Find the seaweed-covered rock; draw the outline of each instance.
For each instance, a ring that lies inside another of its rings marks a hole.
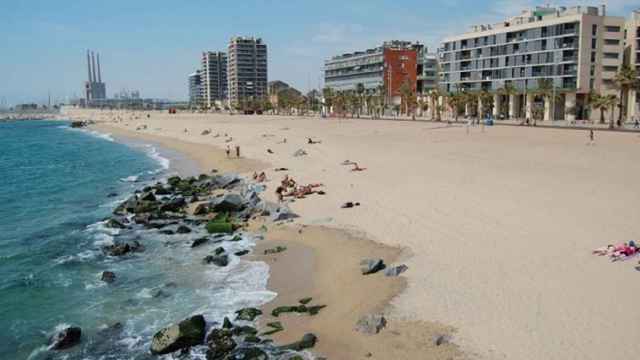
[[[171,326],[158,331],[153,337],[151,345],[151,353],[156,354],[167,354],[182,349],[202,344],[205,337],[205,318],[201,315],[196,315]]]
[[[112,245],[104,246],[102,249],[105,254],[111,256],[122,256],[132,252],[139,252],[144,251],[144,246],[137,241],[129,242],[117,243]]]
[[[398,276],[407,270],[408,270],[408,266],[407,266],[403,264],[397,266],[385,269],[384,274],[385,276],[392,277]]]
[[[76,345],[80,342],[82,332],[80,327],[75,327],[71,326],[63,329],[52,336],[49,340],[50,349],[55,350],[62,350],[70,348]]]
[[[236,320],[252,321],[258,316],[262,315],[262,311],[256,308],[244,308],[237,311],[236,312]]]
[[[106,227],[118,229],[122,229],[126,228],[125,222],[127,222],[126,218],[117,217],[113,217],[108,219],[105,225]]]
[[[140,196],[140,200],[145,201],[156,201],[156,198],[154,194],[150,190],[145,190],[148,191],[144,193]]]
[[[225,360],[267,360],[269,357],[264,351],[257,347],[246,347],[237,349],[230,354]]]
[[[240,250],[242,251],[238,251],[233,254],[236,256],[240,256],[238,257],[243,256],[249,254],[250,251],[248,250]]]
[[[287,248],[283,246],[276,246],[275,248],[271,248],[267,249],[264,250],[264,255],[268,255],[275,254],[282,252],[284,252]]]
[[[180,234],[184,234],[189,233],[192,231],[191,228],[188,227],[184,225],[181,225],[177,227],[176,233]]]
[[[194,248],[202,245],[208,242],[210,238],[206,237],[201,237],[201,238],[194,239],[191,245],[191,248]]]
[[[296,342],[278,347],[278,349],[283,350],[300,351],[314,347],[317,341],[317,337],[311,333],[306,333],[302,338],[302,339]]]
[[[229,222],[220,222],[212,220],[213,221],[208,222],[206,226],[207,231],[211,234],[224,233],[225,233],[229,234],[234,232],[233,225]]]
[[[202,204],[198,204],[194,210],[194,215],[204,215],[208,213],[209,212],[209,208],[208,204],[204,203],[200,203]]]
[[[206,264],[212,264],[216,265],[220,267],[225,267],[227,266],[229,262],[228,255],[224,254],[225,255],[209,255],[204,258],[203,261]]]
[[[184,198],[180,196],[179,196],[172,199],[171,199],[162,205],[161,204],[160,210],[164,212],[178,212],[182,210],[187,204]]]
[[[206,354],[207,360],[216,360],[225,358],[228,354],[236,348],[237,344],[233,339],[232,335],[230,331],[226,329],[213,329],[207,336],[206,342],[208,347],[207,353]]]

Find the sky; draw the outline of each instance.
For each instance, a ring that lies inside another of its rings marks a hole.
[[[82,96],[83,84],[87,77],[86,50],[91,49],[100,53],[103,80],[106,84],[108,97],[123,89],[139,90],[143,97],[164,98],[183,100],[188,97],[187,76],[198,68],[202,51],[225,51],[231,36],[253,36],[262,38],[268,47],[269,80],[282,80],[303,91],[320,87],[323,61],[334,55],[378,46],[383,41],[393,39],[419,41],[435,52],[442,37],[466,32],[472,24],[498,22],[525,9],[547,3],[528,0],[302,0],[171,0],[92,0],[0,0],[0,105],[27,102],[46,103],[49,92],[55,102]],[[636,0],[584,1],[580,3],[560,0],[552,5],[589,5],[607,3],[608,14],[628,17],[632,9],[640,7]]]

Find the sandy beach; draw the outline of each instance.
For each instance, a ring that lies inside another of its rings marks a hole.
[[[640,288],[637,260],[613,263],[591,254],[593,248],[636,239],[640,196],[635,183],[640,171],[637,161],[640,138],[637,134],[596,132],[596,144],[589,147],[587,131],[514,127],[473,128],[468,135],[464,127],[435,123],[257,116],[73,111],[67,115],[79,120],[97,120],[102,131],[156,141],[196,160],[202,167],[245,172],[264,168],[268,178],[267,199],[276,200],[273,191],[285,173],[272,170],[283,166],[300,183],[323,183],[326,196],[311,196],[289,204],[301,217],[294,226],[311,225],[293,238],[274,230],[267,240],[291,242],[290,251],[272,263],[274,289],[284,286],[282,279],[309,276],[315,280],[302,283],[286,302],[305,292],[323,302],[339,296],[350,280],[346,273],[353,272],[364,253],[383,254],[392,263],[406,263],[410,269],[393,284],[383,278],[359,280],[353,294],[379,294],[367,303],[359,303],[359,312],[383,309],[391,319],[389,328],[372,338],[364,338],[341,354],[331,353],[331,341],[322,342],[324,330],[343,320],[338,335],[354,319],[328,307],[325,318],[288,322],[285,326],[315,329],[321,339],[318,350],[333,359],[365,357],[367,347],[374,358],[413,358],[410,346],[428,350],[434,333],[448,331],[467,356],[492,359],[629,359],[637,356],[640,346],[633,339],[640,334],[640,310],[636,304]],[[317,263],[340,262],[344,267],[317,266],[307,272],[279,275],[278,264],[287,264],[286,257],[310,252]],[[319,226],[346,230],[326,241],[315,233]],[[227,160],[222,148],[240,145],[243,159]],[[340,164],[347,158],[367,170],[355,172]],[[402,352],[384,353],[389,341],[396,339]],[[447,345],[445,358],[458,358],[458,348]],[[346,201],[360,201],[361,206],[350,209],[339,208]],[[375,244],[362,245],[362,237],[386,246],[377,250]],[[293,157],[297,149],[305,149],[307,156]],[[419,327],[418,338],[405,337]],[[308,137],[321,142],[307,145]],[[347,292],[346,298],[361,299]],[[207,128],[212,134],[200,135]]]

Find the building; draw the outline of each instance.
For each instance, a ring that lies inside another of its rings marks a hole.
[[[438,88],[438,79],[439,75],[438,60],[437,54],[433,54],[425,53],[422,57],[422,69],[418,73],[418,82],[417,86],[419,94],[426,95],[432,90]]]
[[[439,50],[441,89],[449,93],[487,91],[493,94],[492,112],[494,116],[532,119],[542,113],[543,120],[558,119],[595,119],[599,117],[596,111],[590,111],[588,104],[588,93],[615,94],[614,76],[622,63],[624,17],[606,16],[606,8],[578,6],[569,8],[537,7],[533,10],[527,10],[498,24],[473,26],[470,32],[444,39]],[[541,84],[550,84],[556,101],[548,100],[536,93]],[[485,115],[482,101],[478,101],[477,109],[467,108],[466,113]],[[513,88],[510,94],[504,95],[506,90]]]
[[[210,51],[202,53],[200,76],[201,90],[201,97],[202,105],[208,108],[214,108],[220,106],[227,97],[228,90],[227,71],[227,55],[223,52],[213,52]]]
[[[239,105],[242,101],[266,99],[267,95],[268,68],[267,59],[267,45],[263,43],[262,39],[250,37],[232,37],[228,46],[228,54],[229,58],[227,70],[229,91],[229,100],[232,105]]]
[[[90,106],[93,103],[97,101],[106,99],[106,85],[102,82],[99,53],[97,55],[93,52],[88,50],[87,53],[88,81],[85,82],[85,103]],[[97,72],[96,69],[96,57],[97,59]]]
[[[290,99],[294,99],[302,97],[302,93],[288,84],[282,81],[277,80],[275,81],[268,82],[268,87],[267,85],[269,102],[275,107],[279,107],[279,100],[282,95]]]
[[[625,28],[626,35],[625,50],[625,63],[636,70],[640,80],[640,9],[632,12],[631,18],[627,22]],[[628,119],[634,119],[640,115],[640,98],[637,89],[632,89],[629,93],[626,106],[627,108]]]
[[[203,106],[202,97],[202,91],[201,72],[202,71],[198,70],[197,71],[189,75],[188,79],[189,91],[189,101],[190,107],[196,108]]]
[[[422,44],[403,41],[389,41],[376,48],[339,55],[325,61],[324,72],[324,80],[325,86],[336,91],[355,91],[361,83],[367,94],[378,94],[384,90],[387,103],[400,104],[400,88],[403,83],[408,82],[411,88],[415,92],[418,86],[418,54],[422,54],[423,48]]]

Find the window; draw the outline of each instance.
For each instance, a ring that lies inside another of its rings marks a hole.
[[[596,36],[597,34],[597,25],[593,24],[595,25],[592,25],[592,36]]]
[[[595,76],[595,65],[591,65],[590,68],[590,76],[593,76],[591,77]]]
[[[617,59],[619,58],[619,54],[617,53],[603,53],[603,57],[606,59]]]
[[[596,49],[597,47],[597,40],[596,38],[592,38],[591,47],[592,49]]]
[[[605,45],[618,45],[620,44],[620,40],[614,39],[604,39]]]
[[[595,62],[596,60],[596,54],[597,53],[593,52],[591,54],[591,62]]]
[[[603,66],[603,70],[606,72],[616,72],[618,70],[617,66]]]
[[[620,32],[621,30],[622,29],[618,26],[606,26],[605,28],[607,32]]]

